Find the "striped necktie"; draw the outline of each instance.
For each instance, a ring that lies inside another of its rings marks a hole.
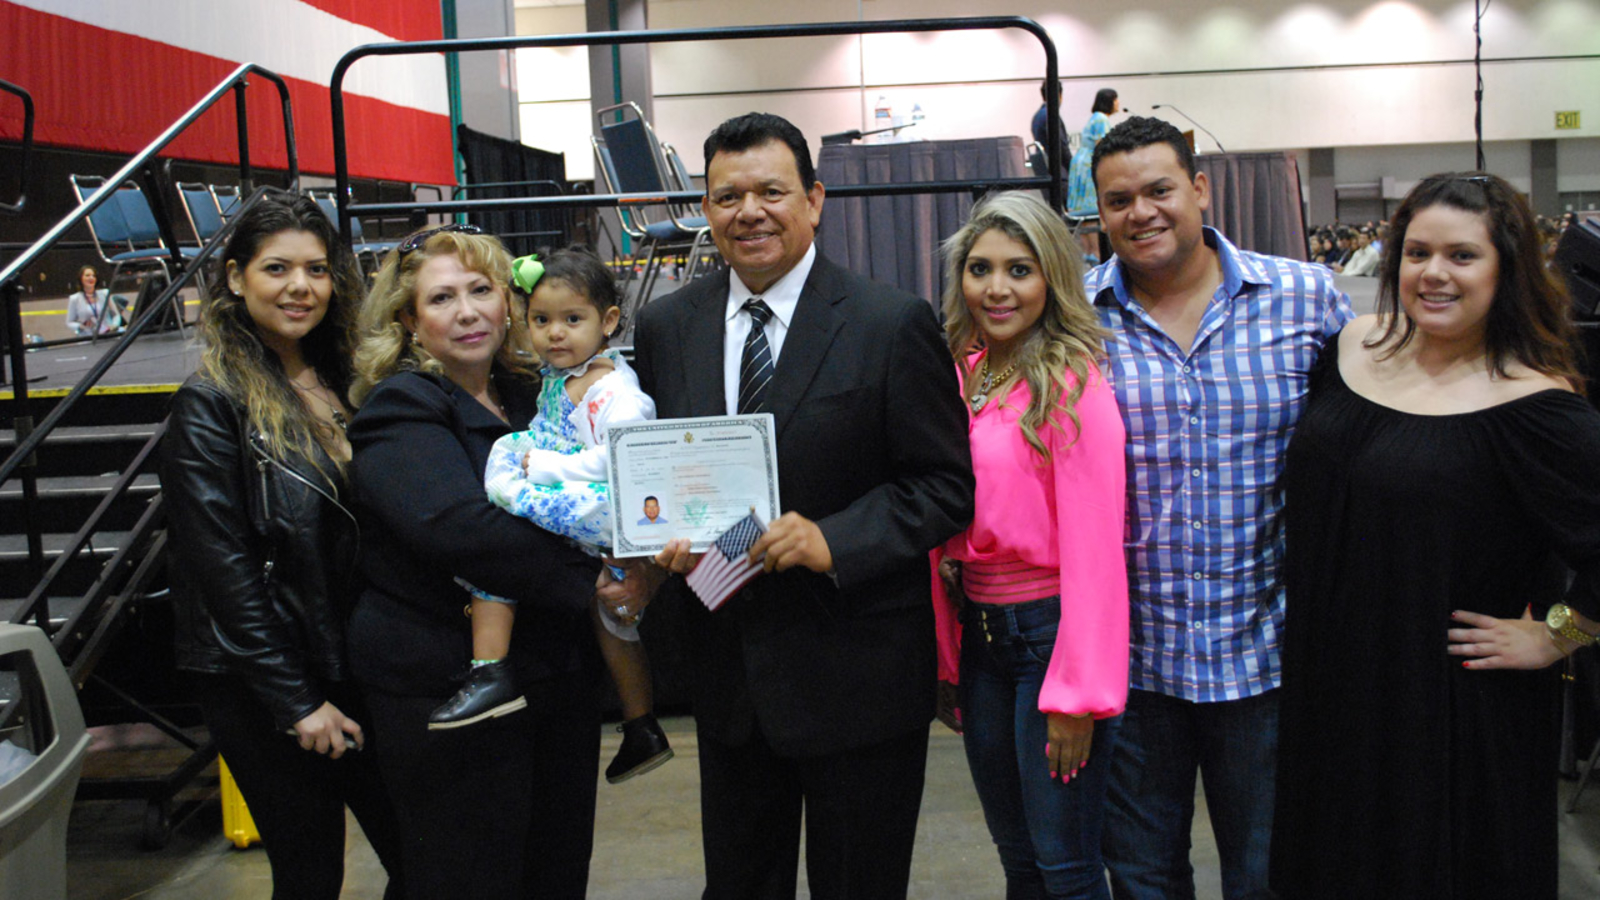
[[[759,298],[751,298],[741,308],[750,314],[752,321],[751,327],[744,343],[741,361],[737,410],[740,415],[764,412],[767,389],[774,372],[774,365],[770,345],[764,329],[766,324],[773,316],[772,310]]]

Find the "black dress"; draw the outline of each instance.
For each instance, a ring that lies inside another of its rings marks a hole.
[[[1600,613],[1600,416],[1581,396],[1549,389],[1477,412],[1415,416],[1355,395],[1338,372],[1335,338],[1314,375],[1312,396],[1286,457],[1287,616],[1283,641],[1283,688],[1272,884],[1282,897],[1553,898],[1557,895],[1556,765],[1559,665],[1540,671],[1470,671],[1446,651],[1453,609],[1509,618],[1519,617],[1530,604],[1535,618],[1562,595],[1566,562],[1579,574],[1566,600],[1585,615]]]

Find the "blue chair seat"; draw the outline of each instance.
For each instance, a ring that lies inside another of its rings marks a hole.
[[[122,252],[109,257],[114,262],[124,262],[144,260],[154,260],[170,258],[170,251],[165,248],[155,247]],[[193,258],[199,255],[200,247],[179,247],[181,255],[186,258]]]
[[[708,221],[703,217],[691,217],[679,221],[685,228],[680,228],[670,220],[665,220],[652,223],[646,226],[644,230],[648,237],[658,242],[673,242],[693,239],[696,231],[708,227]]]

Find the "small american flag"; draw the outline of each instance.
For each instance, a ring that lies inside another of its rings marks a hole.
[[[764,523],[752,512],[724,532],[707,551],[685,580],[709,610],[716,610],[721,604],[763,570],[760,562],[750,562],[747,555],[750,548],[766,530]]]

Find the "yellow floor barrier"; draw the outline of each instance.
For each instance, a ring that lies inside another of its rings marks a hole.
[[[247,806],[224,760],[218,756],[221,789],[223,833],[237,848],[242,849],[260,841],[260,837]]]

